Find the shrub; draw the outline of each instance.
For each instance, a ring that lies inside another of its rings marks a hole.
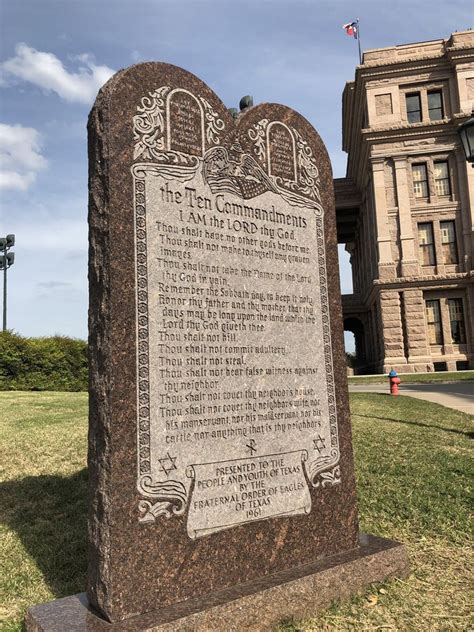
[[[63,336],[36,338],[26,338],[12,332],[8,331],[0,333],[0,390],[35,390],[74,391],[88,390],[87,343],[84,341]]]

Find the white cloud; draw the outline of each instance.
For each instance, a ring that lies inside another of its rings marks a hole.
[[[49,92],[54,92],[66,101],[89,104],[93,101],[100,87],[114,74],[114,70],[104,65],[96,65],[89,54],[81,54],[73,59],[81,63],[76,72],[69,72],[54,54],[38,51],[23,43],[19,43],[15,49],[16,55],[1,64],[0,67],[5,75],[10,75],[31,83]]]
[[[14,231],[17,235],[17,248],[21,247],[34,252],[38,251],[38,245],[41,244],[41,248],[65,253],[67,255],[81,253],[84,257],[87,252],[88,243],[87,232],[88,228],[86,216],[87,210],[84,204],[83,218],[72,218],[42,217],[35,221],[31,219],[21,222],[17,222],[14,227]]]
[[[19,190],[26,191],[35,180],[36,174],[30,172],[23,174],[17,172],[11,171],[0,171],[0,190],[7,190],[5,189],[14,190]]]
[[[46,167],[47,161],[41,153],[40,135],[36,129],[19,125],[0,124],[0,189],[26,190],[34,182],[37,172]]]
[[[54,195],[50,192],[44,192],[40,191],[27,194],[20,202],[12,202],[8,231],[17,234],[16,248],[28,250],[32,253],[36,253],[40,243],[43,250],[53,250],[57,252],[62,252],[64,256],[79,255],[83,257],[88,251],[87,195],[86,191],[77,196],[73,190],[65,190],[59,194]]]

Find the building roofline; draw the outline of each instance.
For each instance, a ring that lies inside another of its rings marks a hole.
[[[444,43],[449,41],[456,37],[464,35],[474,34],[474,29],[471,28],[460,31],[455,31],[447,38],[437,38],[430,40],[426,40],[419,42],[410,42],[391,46],[374,48],[367,49],[363,52],[384,51],[394,49],[400,49],[414,46],[419,47],[425,45],[429,45],[435,43]]]
[[[369,66],[386,65],[389,53],[394,54],[395,58],[392,62],[402,63],[409,59],[402,56],[412,49],[419,51],[415,56],[410,58],[411,61],[416,58],[431,57],[436,58],[445,54],[447,49],[455,48],[457,49],[472,48],[474,41],[474,29],[468,29],[466,30],[453,32],[449,37],[401,44],[385,47],[367,49],[363,51],[362,62],[357,68],[363,68]],[[420,51],[420,49],[433,49],[430,54],[425,50]]]
[[[366,49],[362,52],[367,53],[379,51],[385,51],[412,47],[413,46],[419,47],[425,45],[436,43],[443,43],[448,40],[446,40],[443,38],[439,38],[431,40],[426,40],[422,42],[412,42],[403,44],[399,44],[392,46],[373,48]],[[462,31],[468,33],[471,31]]]

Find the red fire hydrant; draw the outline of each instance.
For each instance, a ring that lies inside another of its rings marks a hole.
[[[399,385],[401,381],[397,373],[394,369],[392,369],[389,374],[389,378],[390,390],[391,395],[397,395],[399,394],[398,385]]]

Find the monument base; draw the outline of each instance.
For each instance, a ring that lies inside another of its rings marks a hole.
[[[391,577],[406,577],[410,571],[405,546],[397,542],[361,533],[359,548],[238,586],[226,589],[203,598],[194,599],[115,623],[109,623],[90,610],[85,592],[80,594],[29,608],[26,617],[26,632],[123,632],[127,631],[154,632],[205,632],[229,632],[245,630],[259,631],[274,630],[280,622],[295,619],[309,618],[327,607],[336,600],[344,600],[361,591],[374,582],[380,582]]]

